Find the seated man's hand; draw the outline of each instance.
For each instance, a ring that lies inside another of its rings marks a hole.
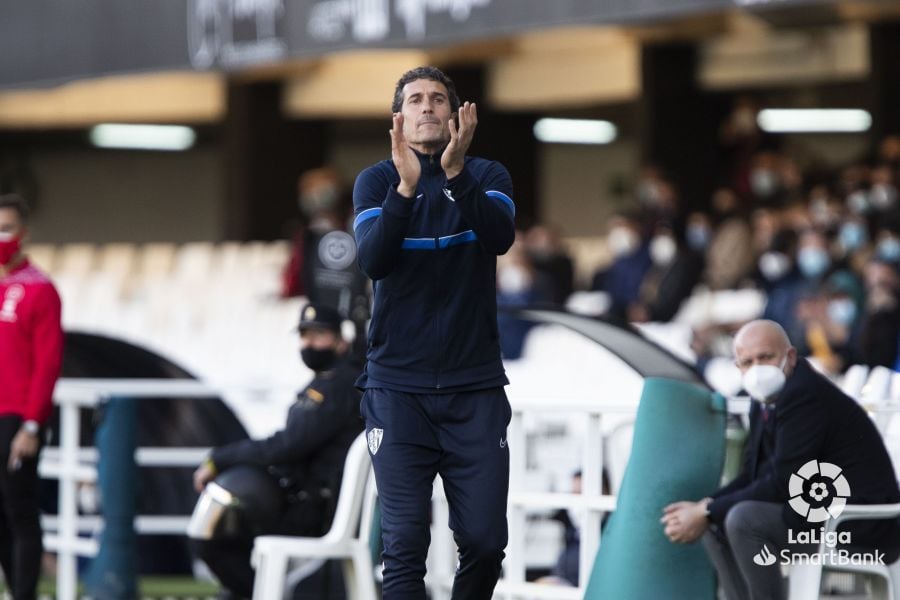
[[[211,461],[207,460],[202,463],[195,471],[193,475],[193,479],[194,487],[197,492],[202,492],[206,484],[210,481],[214,479],[217,473],[214,466]]]
[[[708,527],[707,512],[707,505],[711,501],[708,497],[696,502],[682,501],[671,504],[665,507],[661,522],[664,526],[664,532],[667,538],[674,543],[692,543],[701,537]]]

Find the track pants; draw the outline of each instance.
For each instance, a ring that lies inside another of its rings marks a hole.
[[[424,600],[426,596],[424,583],[426,555],[430,541],[429,516],[433,482],[436,474],[441,474],[450,512],[450,524],[459,552],[459,561],[452,591],[453,600],[489,600],[499,577],[508,536],[506,516],[509,474],[509,451],[506,439],[506,429],[512,414],[503,388],[452,394],[416,394],[384,389],[367,389],[361,403],[381,503],[384,550],[383,600]]]
[[[22,420],[19,416],[0,416],[0,564],[14,600],[34,600],[40,571],[43,548],[39,513],[37,464],[39,455],[22,461],[20,468],[10,472],[7,467],[11,442],[21,426]]]

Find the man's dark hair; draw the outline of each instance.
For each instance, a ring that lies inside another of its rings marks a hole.
[[[392,113],[396,113],[401,111],[403,100],[403,89],[405,85],[416,80],[425,79],[435,81],[444,85],[447,90],[449,100],[451,108],[451,112],[455,113],[459,110],[460,102],[454,84],[450,78],[445,75],[442,71],[435,67],[429,66],[421,66],[408,71],[404,73],[397,83],[392,104]]]
[[[23,225],[27,223],[30,211],[27,204],[23,198],[17,194],[11,193],[10,194],[0,195],[0,209],[10,208],[16,211]]]

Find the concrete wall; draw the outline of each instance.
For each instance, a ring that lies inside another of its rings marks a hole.
[[[122,241],[135,242],[159,241],[184,242],[193,240],[214,241],[221,239],[223,228],[222,176],[218,151],[212,146],[202,146],[190,151],[174,153],[107,151],[71,148],[61,149],[33,149],[29,162],[39,186],[38,202],[31,224],[32,241],[42,243],[93,242],[101,243]]]
[[[617,187],[623,180],[631,189],[638,166],[639,154],[636,140],[624,139],[609,145],[601,146],[547,144],[542,146],[540,152],[541,181],[539,191],[542,221],[558,226],[565,236],[582,236],[603,235],[606,231],[606,219],[627,201],[628,195],[622,196],[617,194]]]

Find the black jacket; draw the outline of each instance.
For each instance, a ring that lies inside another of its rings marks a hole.
[[[787,504],[791,498],[789,487],[790,476],[812,459],[840,467],[850,487],[849,504],[876,504],[900,502],[900,493],[890,458],[879,433],[869,416],[857,403],[811,367],[806,360],[800,359],[777,398],[765,421],[759,403],[753,402],[750,415],[750,434],[745,448],[743,469],[736,479],[713,495],[714,500],[710,505],[710,520],[722,524],[729,509],[740,501],[751,500],[785,503],[784,517],[787,526],[797,529],[812,527]],[[899,544],[897,523],[892,521],[859,521],[846,527],[852,534],[854,544],[873,545],[886,552]]]
[[[448,181],[437,156],[418,155],[422,170],[414,199],[403,198],[396,190],[400,178],[392,161],[383,161],[361,172],[354,187],[355,229],[361,269],[373,280],[375,298],[369,333],[366,374],[359,383],[363,387],[383,387],[408,391],[445,390],[488,383],[485,387],[508,384],[501,361],[496,306],[496,256],[505,253],[515,238],[511,177],[501,163],[467,156],[462,173]]]
[[[353,385],[359,370],[347,362],[342,362],[332,371],[317,374],[310,384],[298,394],[297,400],[289,410],[285,428],[264,439],[239,441],[214,449],[210,456],[217,470],[222,471],[237,464],[261,466],[283,478],[283,483],[293,491],[304,490],[318,494],[323,490],[330,490],[335,498],[339,490],[346,453],[353,441],[364,427],[359,414],[360,394]]]

